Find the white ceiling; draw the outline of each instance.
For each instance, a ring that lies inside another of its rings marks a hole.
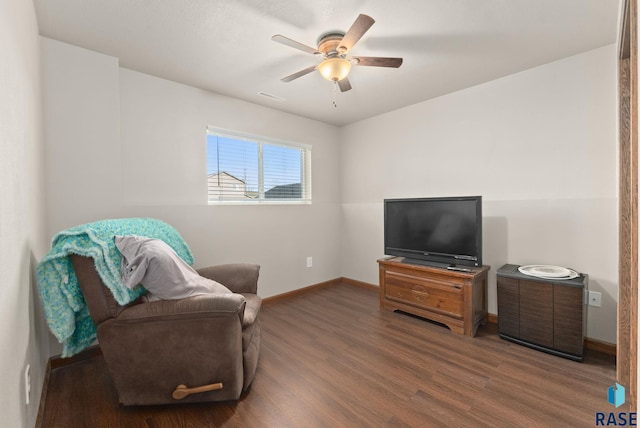
[[[117,57],[123,67],[332,124],[344,125],[569,56],[616,42],[619,11],[619,0],[196,0],[34,0],[41,35]],[[330,30],[347,31],[360,12],[369,15],[377,21],[351,51],[352,55],[404,57],[401,68],[353,67],[349,77],[353,90],[343,93],[334,91],[334,85],[315,72],[288,83],[281,82],[280,78],[319,62],[317,57],[272,41],[271,36],[278,33],[315,48],[318,35]],[[284,102],[262,96],[259,91],[282,97]]]

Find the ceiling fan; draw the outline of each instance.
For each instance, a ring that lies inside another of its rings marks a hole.
[[[289,82],[317,70],[327,80],[336,82],[342,93],[352,88],[348,78],[352,65],[361,66],[391,67],[398,68],[403,63],[403,58],[352,56],[348,55],[353,47],[375,22],[372,18],[364,14],[360,14],[347,32],[333,31],[322,34],[317,41],[317,49],[288,38],[279,34],[272,36],[272,40],[314,55],[322,56],[323,60],[318,64],[306,68],[281,79],[284,82]]]

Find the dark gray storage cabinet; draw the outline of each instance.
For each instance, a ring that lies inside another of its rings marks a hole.
[[[518,265],[506,264],[497,271],[498,327],[499,337],[552,354],[579,361],[583,360],[585,316],[584,292],[588,285],[588,275],[582,273],[578,278],[567,280],[555,280],[539,278],[523,274],[518,271]]]

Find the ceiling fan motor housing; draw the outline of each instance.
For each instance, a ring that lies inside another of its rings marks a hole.
[[[332,32],[323,33],[318,39],[318,50],[323,53],[327,57],[331,57],[336,56],[341,54],[339,45],[344,37],[345,33],[338,31],[330,31]]]

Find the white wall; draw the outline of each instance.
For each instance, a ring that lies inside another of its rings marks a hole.
[[[283,293],[340,276],[340,185],[337,129],[332,126],[118,67],[118,59],[42,37],[43,53],[47,199],[47,237],[69,227],[98,219],[131,216],[155,217],[168,222],[179,230],[193,251],[196,267],[227,262],[253,262],[261,265],[260,294],[265,297]],[[313,204],[309,205],[209,206],[206,201],[206,129],[208,125],[312,145]],[[313,256],[313,268],[306,268],[306,256]]]
[[[32,427],[35,423],[49,350],[46,331],[36,289],[35,265],[45,252],[44,218],[43,163],[38,29],[32,1],[12,0],[0,2],[0,118],[0,232],[0,361],[0,380],[3,386],[0,392],[2,407],[2,427]],[[23,374],[27,365],[31,366],[31,383],[30,404],[26,404]]]
[[[491,266],[489,288],[489,313],[497,313],[495,272],[503,263],[526,264],[552,264],[570,267],[590,275],[589,289],[602,292],[602,308],[588,307],[587,337],[612,343],[616,343],[617,265],[617,73],[616,46],[611,45],[350,125],[341,129],[341,168],[343,196],[342,276],[377,284],[377,259],[383,255],[383,221],[382,202],[384,198],[468,195],[483,195],[484,222],[484,263]]]
[[[259,263],[261,267],[260,293],[264,298],[340,276],[339,252],[335,247],[340,235],[340,221],[337,131],[335,127],[149,76],[122,68],[120,74],[123,205],[132,216],[150,213],[164,218],[179,229],[193,250],[198,266],[213,263],[244,261]],[[312,184],[313,201],[312,205],[210,206],[206,203],[207,185],[205,132],[208,125],[312,145]],[[313,269],[306,268],[306,256],[313,256]]]

